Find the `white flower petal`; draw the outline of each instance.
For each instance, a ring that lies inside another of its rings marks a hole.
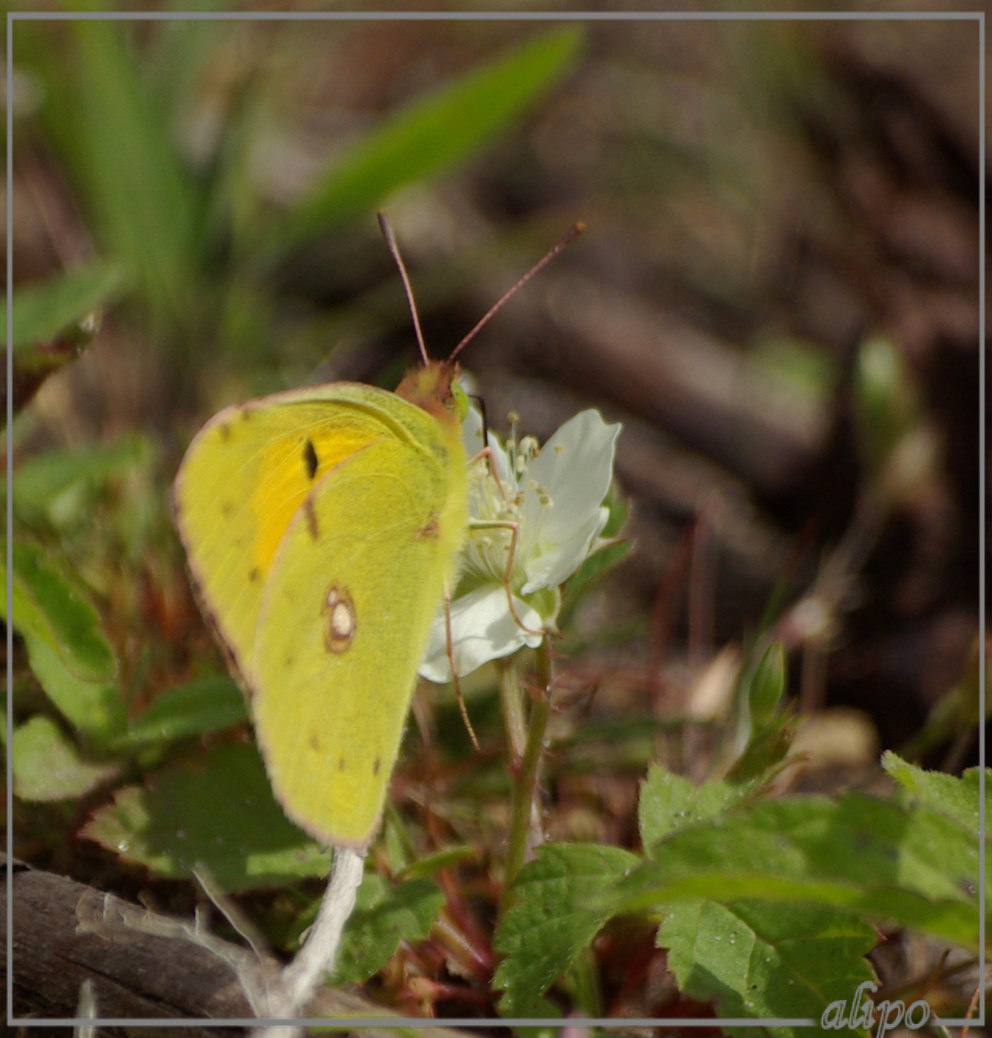
[[[483,448],[483,417],[476,407],[470,405],[462,424],[462,436],[467,458],[474,458]]]
[[[457,672],[461,676],[467,675],[486,662],[512,654],[525,645],[535,647],[543,637],[538,632],[543,625],[539,614],[515,595],[513,603],[518,622],[510,612],[505,587],[497,584],[487,584],[452,602],[450,611],[451,639]],[[451,680],[446,624],[442,613],[433,625],[426,654],[418,673],[427,680],[443,683]]]
[[[594,542],[604,527],[609,517],[609,510],[602,506],[567,540],[555,543],[545,552],[529,557],[525,563],[526,582],[521,588],[521,594],[530,594],[543,588],[556,588],[561,586],[587,558]]]
[[[462,436],[467,458],[471,462],[483,449],[483,437],[484,421],[480,412],[474,407],[470,406],[462,425]],[[492,465],[501,481],[505,484],[511,480],[511,464],[504,446],[492,430],[486,430]]]
[[[620,423],[605,423],[597,410],[589,409],[578,414],[564,424],[546,443],[538,456],[528,467],[521,534],[521,548],[525,555],[540,554],[554,543],[571,542],[576,535],[587,528],[592,516],[597,515],[612,480],[616,440],[621,429]],[[550,499],[550,504],[542,503],[542,493]]]
[[[528,477],[549,491],[556,505],[571,513],[586,513],[600,505],[608,490],[612,479],[616,441],[621,429],[620,423],[606,423],[596,409],[587,409],[567,421],[551,437],[528,467]]]

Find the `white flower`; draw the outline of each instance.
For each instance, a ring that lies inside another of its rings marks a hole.
[[[510,439],[504,446],[490,430],[487,441],[492,457],[477,460],[470,469],[470,530],[460,563],[460,578],[450,606],[450,643],[458,675],[466,675],[488,661],[508,656],[524,646],[537,647],[546,631],[553,629],[560,605],[560,587],[582,563],[605,543],[598,538],[610,514],[602,504],[612,480],[615,445],[621,425],[605,423],[597,410],[585,410],[565,423],[541,449],[534,438]],[[419,674],[430,681],[451,681],[446,619],[443,611],[435,621]],[[483,421],[478,411],[471,407],[462,426],[467,455],[473,458],[481,450]]]

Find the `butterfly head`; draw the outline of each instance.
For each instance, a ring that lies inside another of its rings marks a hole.
[[[437,418],[444,420],[456,419],[460,423],[468,411],[468,398],[458,382],[459,367],[453,361],[430,361],[409,372],[396,390],[397,394],[420,407]]]

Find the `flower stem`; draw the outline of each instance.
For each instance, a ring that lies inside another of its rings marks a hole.
[[[509,905],[509,891],[513,881],[520,869],[544,838],[540,806],[538,798],[540,768],[550,710],[550,688],[553,674],[549,641],[544,638],[537,650],[537,675],[540,692],[532,701],[529,716],[525,724],[523,703],[525,696],[521,688],[516,665],[507,663],[501,666],[501,690],[512,758],[513,781],[511,815],[504,883],[503,910]]]
[[[524,693],[520,684],[518,668],[514,657],[497,660],[499,676],[500,697],[510,754],[511,768],[515,774],[519,768],[526,748],[527,728],[524,704]]]

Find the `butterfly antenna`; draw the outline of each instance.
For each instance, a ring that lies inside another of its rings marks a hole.
[[[419,317],[410,281],[388,218],[384,212],[378,211],[377,216],[380,228],[387,245],[397,265],[408,301],[419,349],[424,363],[428,364],[430,360],[426,348]]]
[[[460,352],[503,306],[508,300],[580,234],[586,229],[584,223],[576,222],[571,226],[557,243],[529,270],[511,287],[502,295],[455,347],[448,358],[450,363]]]

